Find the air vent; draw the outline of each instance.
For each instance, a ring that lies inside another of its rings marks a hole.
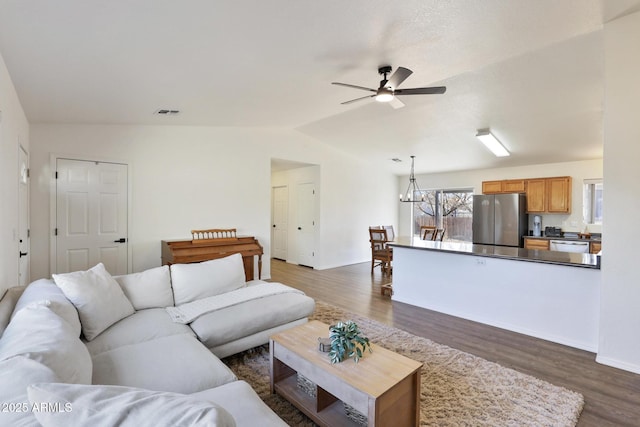
[[[153,114],[167,116],[171,116],[179,114],[180,112],[179,110],[169,109],[160,109],[154,112],[156,113]]]

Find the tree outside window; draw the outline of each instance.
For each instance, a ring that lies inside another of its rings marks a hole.
[[[424,201],[419,203],[415,203],[414,216],[414,228],[416,235],[418,234],[422,225],[434,226],[445,229],[444,239],[450,241],[472,242],[472,234],[473,190],[461,189],[452,190],[440,189],[438,190],[424,190],[418,197],[424,196]]]

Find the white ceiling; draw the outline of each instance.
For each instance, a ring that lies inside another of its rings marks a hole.
[[[30,123],[83,123],[282,127],[294,129],[402,175],[408,172],[410,154],[416,155],[417,173],[591,159],[602,157],[603,63],[603,23],[640,9],[640,0],[404,0],[397,2],[374,0],[325,1],[257,0],[131,0],[127,1],[45,0],[0,0],[0,49]],[[407,67],[415,72],[400,88],[447,85],[446,95],[403,96],[406,107],[397,110],[369,100],[344,106],[339,103],[367,94],[358,90],[331,85],[332,80],[376,88],[380,79],[376,68],[387,64]],[[513,155],[498,160],[475,140],[476,129],[489,127]],[[159,108],[180,109],[178,116],[162,117],[152,114]],[[402,164],[389,161],[395,157],[405,160]]]

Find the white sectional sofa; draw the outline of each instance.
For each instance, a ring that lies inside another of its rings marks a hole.
[[[270,334],[304,322],[314,309],[315,302],[301,292],[283,285],[256,281],[245,283],[241,255],[233,255],[223,259],[196,264],[174,264],[124,276],[111,277],[101,264],[89,270],[54,276],[52,280],[43,279],[30,283],[16,302],[5,330],[0,330],[0,426],[108,426],[112,425],[161,426],[217,425],[222,426],[282,426],[287,425],[264,404],[247,383],[239,380],[220,358],[266,343]],[[10,305],[5,296],[0,305]]]

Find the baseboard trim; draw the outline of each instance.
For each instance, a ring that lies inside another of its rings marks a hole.
[[[613,358],[597,355],[596,362],[604,365],[631,372],[638,374],[640,374],[640,366],[638,365],[625,362]]]

